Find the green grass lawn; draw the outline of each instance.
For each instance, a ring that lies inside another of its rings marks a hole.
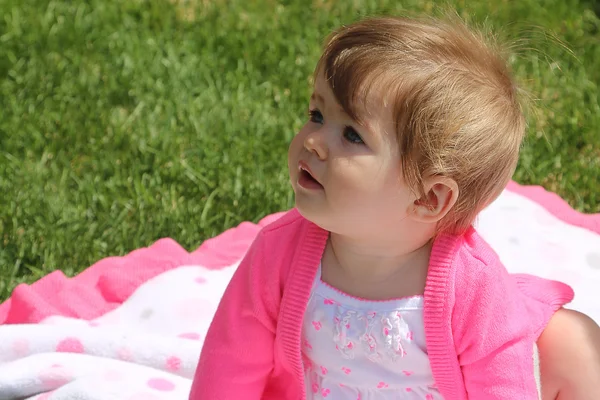
[[[321,0],[249,1],[88,0],[84,1],[0,0],[0,298],[5,298],[17,283],[32,281],[57,268],[73,275],[102,257],[120,255],[164,237],[172,237],[188,249],[195,249],[203,240],[245,220],[255,221],[267,214],[291,207],[294,198],[287,182],[286,160],[287,144],[306,118],[309,80],[324,37],[336,26],[368,14],[431,11],[435,3],[426,1]],[[577,210],[600,213],[600,112],[598,86],[600,79],[600,21],[593,12],[597,4],[572,0],[469,1],[450,1],[467,20],[492,25],[517,41],[514,70],[535,99],[538,112],[531,119],[530,132],[515,179],[524,184],[540,184],[560,194]]]

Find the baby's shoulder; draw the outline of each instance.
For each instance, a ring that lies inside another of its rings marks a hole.
[[[457,246],[456,253],[454,258],[455,266],[458,275],[464,277],[466,281],[475,282],[491,280],[497,283],[509,277],[509,273],[501,261],[499,256],[487,242],[479,235],[475,229],[472,229],[464,235]]]

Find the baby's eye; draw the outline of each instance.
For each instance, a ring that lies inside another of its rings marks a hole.
[[[355,129],[349,126],[346,126],[344,130],[343,135],[345,139],[349,142],[353,144],[364,144],[364,142],[361,137],[356,131]]]
[[[309,118],[311,122],[321,124],[324,122],[322,113],[317,109],[312,109],[314,110],[309,110]]]

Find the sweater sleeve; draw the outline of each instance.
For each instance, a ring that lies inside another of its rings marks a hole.
[[[279,306],[278,285],[270,285],[278,274],[274,271],[270,271],[265,264],[264,237],[262,231],[255,240],[233,276],[223,296],[207,334],[192,385],[189,400],[260,400],[274,364],[273,355],[277,311]]]
[[[535,400],[539,398],[534,376],[533,355],[534,346],[537,336],[553,312],[551,308],[537,301],[527,299],[518,288],[511,277],[499,262],[490,264],[477,260],[473,268],[469,268],[457,284],[457,301],[452,319],[454,338],[468,399],[485,400]]]

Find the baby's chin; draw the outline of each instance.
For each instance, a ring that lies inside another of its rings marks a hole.
[[[323,229],[330,231],[334,224],[331,217],[331,213],[324,209],[324,207],[317,204],[312,203],[312,204],[304,199],[299,199],[297,194],[296,196],[295,207],[302,216],[307,220],[313,223]]]
[[[297,201],[296,202],[295,207],[304,218],[322,229],[334,234],[349,235],[356,233],[353,229],[357,228],[352,223],[348,223],[352,219],[346,218],[342,215],[324,207],[312,207]]]

